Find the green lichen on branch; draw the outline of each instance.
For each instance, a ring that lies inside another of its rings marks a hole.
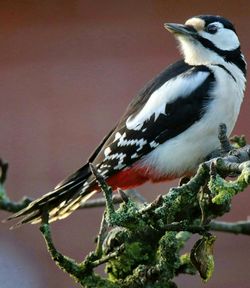
[[[116,284],[108,280],[103,279],[98,275],[93,272],[93,268],[97,266],[95,262],[97,260],[95,253],[90,253],[82,263],[78,263],[74,260],[61,254],[61,253],[57,251],[53,243],[51,234],[50,227],[47,223],[43,223],[40,228],[40,230],[42,233],[46,242],[48,251],[55,262],[59,268],[67,273],[77,282],[83,285],[83,287],[89,287],[94,288],[98,287],[102,288],[119,288]]]
[[[124,254],[127,261],[129,258],[136,268],[132,269],[127,263],[122,256],[109,263],[107,273],[112,276],[112,281],[119,283],[121,287],[154,287],[152,284],[158,282],[151,279],[164,279],[164,285],[173,285],[172,278],[182,271],[194,273],[194,267],[198,270],[202,278],[207,281],[211,278],[214,268],[213,249],[212,249],[215,237],[207,232],[209,228],[208,224],[214,218],[228,212],[228,207],[231,203],[232,197],[237,193],[245,189],[248,184],[249,175],[248,162],[241,163],[242,159],[246,160],[249,159],[249,148],[248,146],[243,149],[238,150],[223,158],[208,161],[200,165],[196,175],[187,183],[180,187],[170,189],[169,193],[157,199],[144,207],[139,207],[132,201],[128,200],[124,203],[116,211],[111,200],[111,191],[102,185],[103,178],[99,183],[107,200],[107,220],[110,226],[118,226],[123,227],[124,238],[123,241],[131,243],[125,249]],[[202,238],[198,240],[191,253],[192,257],[189,257],[189,262],[184,264],[180,249],[184,244],[178,244],[180,240],[177,236],[177,231],[187,231],[201,234]],[[200,207],[200,198],[201,190],[206,206],[205,213],[206,221],[201,221],[202,212]],[[232,173],[240,173],[236,180],[230,182],[218,175],[222,174],[226,177]],[[139,267],[141,272],[139,284],[132,285],[131,279],[137,279]],[[215,202],[216,197],[220,197],[224,195],[224,201]],[[135,252],[130,248],[135,246],[138,250]],[[219,173],[214,175],[215,171],[211,171],[211,167]],[[218,177],[223,182],[218,182]],[[184,269],[184,266],[189,267],[189,269]],[[138,249],[141,245],[144,249]],[[149,243],[150,249],[146,248]],[[166,254],[162,251],[169,251]],[[123,273],[126,266],[126,273]],[[165,259],[164,255],[169,255]],[[150,258],[150,262],[146,261]]]
[[[211,177],[208,185],[212,195],[213,195],[212,202],[218,205],[222,205],[226,204],[227,205],[231,203],[233,197],[240,192],[244,191],[246,188],[250,183],[250,161],[246,161],[238,166],[237,170],[238,169],[240,173],[236,180],[232,181],[228,181],[226,180],[218,174],[213,177]],[[225,170],[229,169],[231,163],[228,163],[222,159],[217,159],[217,166],[216,164],[217,169],[221,170]]]
[[[24,197],[18,202],[11,201],[7,195],[4,185],[7,175],[8,167],[8,163],[0,159],[0,209],[3,210],[14,213],[19,211],[24,208],[28,206],[28,205],[31,201],[28,197]]]
[[[241,148],[247,145],[247,143],[245,135],[237,136],[238,135],[231,137],[230,140],[234,147],[237,148]]]
[[[61,254],[54,246],[46,215],[44,215],[43,223],[40,229],[44,237],[49,253],[59,268],[66,272],[84,287],[90,288],[95,287],[120,288],[156,288],[177,287],[172,279],[183,273],[192,275],[198,272],[204,281],[208,281],[213,274],[214,264],[213,245],[216,238],[211,234],[212,230],[250,235],[250,225],[247,221],[235,223],[224,223],[213,220],[226,213],[230,210],[232,198],[238,193],[243,191],[250,184],[250,146],[245,145],[243,137],[234,138],[233,145],[227,140],[225,126],[221,125],[220,129],[219,138],[221,142],[221,149],[212,153],[207,161],[200,165],[195,176],[190,179],[183,181],[181,186],[173,188],[166,194],[158,196],[152,203],[142,203],[139,197],[133,198],[121,191],[119,199],[123,201],[117,209],[114,204],[111,189],[107,184],[104,179],[92,165],[91,168],[97,182],[104,194],[106,210],[104,214],[98,236],[96,250],[92,252],[80,263]],[[3,188],[4,181],[6,177],[6,171],[2,174],[4,179],[0,184],[0,201],[2,209],[8,210],[5,205],[9,200]],[[182,250],[194,233],[201,236],[189,253],[182,254]],[[106,263],[106,277],[96,274],[95,268]]]

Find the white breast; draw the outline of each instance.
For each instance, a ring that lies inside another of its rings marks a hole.
[[[182,176],[187,173],[194,172],[197,168],[198,164],[202,162],[206,156],[220,146],[218,138],[218,128],[220,123],[224,123],[227,125],[228,135],[230,135],[237,119],[242,101],[245,87],[245,79],[241,71],[234,65],[227,64],[234,67],[226,67],[234,75],[236,82],[233,79],[224,69],[214,65],[209,66],[214,73],[216,81],[212,94],[215,98],[208,104],[207,111],[202,118],[182,133],[160,145],[142,159],[140,161],[139,165],[144,167],[153,174],[164,176],[170,175],[178,176]]]

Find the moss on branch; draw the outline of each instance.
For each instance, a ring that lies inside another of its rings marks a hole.
[[[114,199],[111,188],[107,184],[102,176],[98,174],[94,166],[90,166],[104,195],[104,199],[99,200],[98,204],[92,203],[86,207],[93,207],[105,205],[106,209],[102,221],[98,236],[96,249],[87,256],[83,262],[79,263],[61,254],[54,246],[50,228],[45,214],[41,228],[49,253],[59,268],[66,272],[84,287],[130,288],[151,287],[157,288],[176,287],[172,279],[182,273],[194,275],[197,271],[205,282],[213,275],[214,265],[213,246],[215,238],[210,231],[220,231],[250,235],[250,227],[249,222],[245,221],[234,223],[227,223],[215,221],[217,217],[226,213],[230,210],[232,198],[237,194],[245,190],[250,182],[250,148],[242,137],[235,137],[231,143],[227,139],[225,126],[221,124],[219,135],[222,149],[212,152],[206,162],[200,165],[194,177],[181,181],[182,186],[171,188],[168,193],[158,196],[152,203],[148,203],[136,193],[128,193],[121,191],[119,196]],[[4,189],[4,183],[7,171],[6,164],[1,161],[0,194],[0,208],[9,211],[14,212],[29,204],[28,199],[17,203],[10,201]],[[182,250],[188,240],[194,233],[201,236],[189,253],[182,254]],[[106,264],[106,277],[101,276],[95,273],[95,268],[103,264]],[[114,204],[118,202],[122,202],[117,209]]]

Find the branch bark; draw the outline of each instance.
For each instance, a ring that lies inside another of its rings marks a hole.
[[[241,221],[233,223],[221,222],[213,220],[230,210],[231,201],[234,196],[244,190],[250,184],[250,146],[239,147],[245,143],[241,138],[234,138],[233,144],[237,149],[232,147],[226,136],[225,126],[221,124],[219,136],[221,143],[221,149],[215,151],[209,156],[208,160],[200,165],[195,176],[189,180],[182,181],[182,186],[171,188],[169,192],[159,196],[152,203],[146,203],[145,199],[136,191],[120,191],[119,195],[113,196],[111,188],[107,184],[102,176],[98,174],[94,166],[90,167],[105,197],[87,201],[81,208],[106,207],[97,239],[97,245],[95,251],[91,253],[80,263],[61,254],[54,246],[50,228],[45,213],[42,226],[40,228],[51,256],[60,269],[65,271],[84,287],[137,288],[143,287],[174,288],[173,278],[181,273],[193,274],[198,271],[203,281],[208,281],[212,275],[214,267],[213,254],[213,246],[215,238],[210,231],[218,231],[230,233],[250,235],[250,221]],[[0,209],[12,212],[16,212],[30,203],[30,199],[26,198],[16,203],[9,199],[4,188],[4,184],[7,173],[7,164],[0,161]],[[189,253],[182,255],[182,249],[192,234],[199,234],[200,238]],[[107,277],[103,277],[95,273],[93,269],[104,263],[106,264]],[[232,175],[234,180],[228,180]],[[120,204],[117,210],[115,204]]]
[[[237,234],[250,235],[250,221],[244,221],[230,222],[216,221],[212,221],[209,226],[209,229],[213,231],[225,232],[230,233]]]

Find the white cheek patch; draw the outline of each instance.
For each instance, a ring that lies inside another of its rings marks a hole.
[[[210,41],[218,48],[225,51],[225,50],[229,51],[237,49],[240,45],[239,39],[238,38],[234,31],[221,27],[220,29],[220,26],[218,30],[215,34],[211,34],[204,31],[198,33],[202,36],[202,37],[207,39]]]

